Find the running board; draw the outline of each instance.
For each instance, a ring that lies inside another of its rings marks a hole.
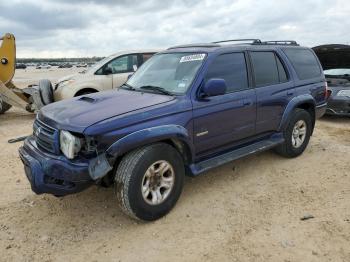
[[[189,167],[193,176],[196,176],[206,171],[219,166],[246,156],[264,151],[268,150],[284,142],[284,138],[280,135],[276,136],[276,134],[274,137],[261,141],[255,143],[226,153],[209,159],[203,161],[198,163],[192,164]]]

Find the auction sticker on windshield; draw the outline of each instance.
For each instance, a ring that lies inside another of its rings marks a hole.
[[[203,60],[205,58],[205,54],[192,54],[194,55],[190,55],[181,57],[180,62],[181,63],[185,62],[196,61]]]

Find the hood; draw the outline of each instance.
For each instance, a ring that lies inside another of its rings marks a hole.
[[[175,99],[175,97],[158,94],[137,92],[120,89],[91,94],[50,104],[41,109],[38,116],[40,120],[55,128],[81,133],[88,127],[94,124],[113,117],[119,116],[136,111],[141,111],[147,108],[165,103]]]
[[[324,45],[313,47],[313,49],[320,61],[324,70],[330,69],[341,68],[350,68],[350,46],[348,45],[331,44],[329,45]]]

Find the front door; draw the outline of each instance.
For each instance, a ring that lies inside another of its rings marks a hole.
[[[109,89],[116,88],[118,88],[127,81],[129,75],[131,75],[135,70],[136,72],[139,63],[138,62],[138,55],[136,54],[131,54],[127,55],[124,55],[116,58],[109,62],[106,66],[111,69],[112,75],[111,73],[112,80],[111,85]]]
[[[248,74],[245,53],[234,53],[222,54],[215,58],[209,66],[204,81],[204,83],[210,79],[215,78],[225,79],[227,87],[226,94],[202,99],[194,99],[193,104],[194,126],[193,134],[196,151],[196,156],[207,155],[213,153],[218,150],[238,142],[243,139],[254,135],[255,131],[256,109],[256,99],[255,90],[249,87],[248,80]]]

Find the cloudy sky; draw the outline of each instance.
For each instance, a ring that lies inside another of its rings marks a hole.
[[[17,43],[17,57],[64,57],[105,56],[120,50],[133,48],[168,47],[173,45],[189,43],[208,42],[217,40],[237,38],[260,38],[264,40],[285,39],[293,39],[304,45],[311,46],[328,43],[350,43],[350,21],[349,17],[350,11],[349,0],[296,0],[292,1],[270,0],[156,0],[37,0],[0,0],[0,34],[7,32],[15,33]]]

